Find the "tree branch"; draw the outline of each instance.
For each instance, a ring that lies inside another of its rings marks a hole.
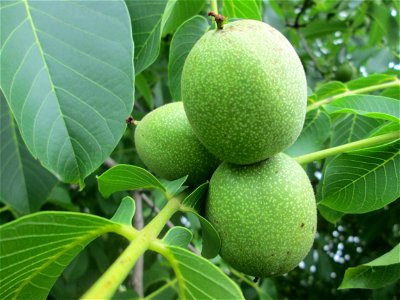
[[[143,279],[144,257],[142,254],[137,261],[133,270],[132,282],[131,282],[134,289],[140,297],[144,297]],[[134,227],[138,230],[143,229],[144,225],[143,213],[142,206],[142,193],[137,191],[133,191],[132,195],[135,201],[136,207],[134,218]]]

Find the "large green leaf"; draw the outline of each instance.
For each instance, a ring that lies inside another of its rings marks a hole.
[[[38,210],[48,197],[58,182],[56,178],[49,172],[41,166],[39,162],[32,157],[21,138],[5,99],[0,91],[0,165],[0,201],[8,205],[17,215],[30,213]]]
[[[400,140],[387,144],[342,154],[330,160],[325,168],[320,190],[320,198],[323,205],[338,211],[348,213],[363,213],[379,209],[396,200],[400,195],[400,178],[399,174],[400,160]]]
[[[153,63],[156,59],[160,51],[162,19],[167,2],[167,0],[125,0],[131,18],[133,39],[135,43],[135,51],[134,62],[136,75],[140,73]]]
[[[106,219],[87,214],[66,212],[42,212],[23,217],[0,227],[0,299],[46,299],[50,289],[65,268],[80,251],[91,241],[102,234],[108,232],[116,232],[122,225],[114,223]]]
[[[305,122],[304,126],[300,135],[294,144],[284,152],[294,157],[317,151],[322,149],[325,141],[329,138],[330,134],[331,121],[329,116],[324,110],[318,109],[307,113]]]
[[[381,85],[385,83],[396,82],[400,85],[400,81],[399,80],[395,75],[383,74],[373,74],[366,77],[362,77],[355,79],[351,81],[346,84],[348,89],[351,90],[355,90],[363,88],[368,88],[374,85]]]
[[[392,283],[400,279],[400,243],[390,251],[376,259],[368,263],[356,267],[348,268],[345,273],[344,277],[339,289],[361,288],[368,289],[374,289],[383,287]]]
[[[332,34],[338,31],[345,31],[348,27],[345,21],[332,21],[328,22],[325,20],[318,20],[316,21],[312,22],[302,30],[302,32],[307,39],[312,39],[316,38],[325,37],[330,34]]]
[[[185,249],[173,246],[166,246],[166,251],[163,253],[171,264],[177,277],[180,291],[180,299],[244,299],[241,291],[239,287],[217,267],[207,260]]]
[[[130,165],[121,164],[116,166],[115,166],[105,172],[97,178],[99,187],[99,191],[106,197],[110,196],[112,193],[120,191],[133,190],[141,188],[155,188],[165,192],[166,190],[164,186],[158,181],[159,180],[146,170],[142,168]]]
[[[201,12],[206,3],[205,0],[169,0],[167,5],[165,11],[163,18],[163,36],[167,34],[171,34],[184,22],[190,18]]]
[[[222,0],[222,14],[227,17],[232,19],[237,18],[250,19],[261,20],[261,0],[245,0],[247,1],[239,0]]]
[[[171,42],[169,57],[168,72],[169,85],[172,97],[175,101],[181,101],[181,76],[185,60],[194,45],[208,29],[209,25],[207,19],[201,16],[195,16],[188,20],[180,26],[174,35]]]
[[[123,1],[100,2],[96,1],[16,1],[1,1],[1,86],[25,141],[30,152],[63,181],[83,184],[83,180],[99,166],[117,145],[126,127],[124,120],[130,113],[133,105],[133,67],[132,63],[133,47],[128,13]]]
[[[351,113],[365,116],[369,117],[394,121],[399,121],[400,117],[400,104],[399,100],[382,96],[364,95],[353,95],[340,98],[335,100],[329,104],[324,107],[330,114],[345,113]]]

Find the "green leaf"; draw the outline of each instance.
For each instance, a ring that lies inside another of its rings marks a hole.
[[[4,225],[0,226],[0,299],[46,299],[51,288],[64,269],[83,248],[95,238],[107,232],[117,231],[122,225],[116,224],[106,219],[87,214],[66,212],[42,212],[23,217]]]
[[[337,211],[348,213],[363,213],[379,209],[396,200],[400,195],[400,178],[398,170],[400,162],[400,152],[399,150],[400,140],[391,143],[339,155],[329,161],[325,168],[321,184],[319,197],[322,201],[320,203]]]
[[[197,14],[201,12],[207,2],[204,0],[169,0],[167,5],[165,11],[163,18],[163,36],[173,33],[180,25]]]
[[[317,207],[320,214],[321,214],[324,219],[333,224],[336,224],[338,220],[339,220],[345,215],[343,212],[339,212],[321,204],[317,204],[319,205]]]
[[[116,166],[115,166],[103,173],[102,175],[97,177],[99,188],[100,193],[105,197],[109,197],[112,193],[120,191],[133,190],[141,188],[153,188],[158,189],[164,192],[166,191],[164,186],[158,181],[158,179],[146,170],[142,168],[136,166],[121,164]]]
[[[163,14],[168,0],[125,0],[129,13],[131,19],[133,39],[135,44],[135,49],[134,62],[136,75],[140,73],[153,63],[159,55],[161,39],[161,27]]]
[[[173,246],[181,247],[186,249],[192,239],[193,235],[191,231],[188,229],[184,227],[179,226],[175,226],[168,230],[168,231],[162,240],[167,244]]]
[[[136,207],[135,206],[135,202],[131,197],[127,196],[122,199],[122,200],[117,210],[111,219],[113,222],[127,225],[131,225],[132,223],[133,215],[134,217]]]
[[[130,113],[133,105],[133,67],[132,63],[133,49],[129,17],[124,1],[101,2],[91,1],[17,1],[1,1],[1,86],[29,151],[47,168],[57,175],[63,181],[83,185],[83,180],[98,167],[113,150],[119,141],[126,127],[124,120]]]
[[[171,42],[168,67],[168,75],[170,91],[173,99],[177,101],[181,101],[181,76],[185,60],[193,46],[208,29],[209,25],[207,19],[201,16],[195,16],[188,20],[180,26],[174,35]]]
[[[343,31],[347,30],[348,27],[345,21],[332,21],[328,22],[325,20],[316,20],[307,25],[308,26],[303,29],[301,29],[302,32],[307,39],[313,39],[321,37],[325,37],[330,34],[332,34],[338,31]]]
[[[202,201],[206,195],[208,188],[208,181],[197,188],[189,195],[182,201],[182,206],[180,210],[186,212],[192,213],[196,215],[200,222],[202,230],[202,255],[207,258],[212,258],[218,255],[221,245],[221,241],[219,236],[217,232],[211,223],[200,214],[201,207]]]
[[[317,99],[322,99],[326,98],[348,91],[346,86],[344,83],[337,81],[332,81],[327,83],[326,83],[317,88],[316,93]]]
[[[348,268],[345,273],[344,277],[339,289],[349,289],[353,288],[374,289],[380,288],[388,285],[400,279],[400,243],[390,251],[376,259],[368,263],[356,267]]]
[[[369,118],[361,115],[353,114],[349,114],[337,119],[334,124],[332,132],[331,139],[330,147],[333,147],[360,140],[365,138],[370,137],[370,133],[375,129],[386,123],[385,120]]]
[[[252,19],[257,20],[261,20],[261,0],[248,0],[244,1],[240,0],[222,0],[222,14],[227,17],[232,19],[235,18]]]
[[[136,76],[135,82],[135,86],[137,90],[143,97],[148,108],[151,110],[154,108],[154,102],[153,98],[152,91],[146,78],[143,74],[138,74],[140,75]]]
[[[73,204],[67,187],[63,184],[59,184],[55,186],[46,200],[46,203],[50,203],[69,211],[79,212],[79,206]]]
[[[173,181],[161,180],[161,182],[169,195],[169,197],[172,197],[180,193],[187,188],[187,186],[183,186],[188,177],[188,175],[185,176],[180,178]]]
[[[173,268],[177,278],[180,291],[180,299],[244,299],[240,288],[226,275],[217,267],[207,260],[194,254],[188,250],[173,246],[166,246],[166,250],[163,254],[171,264]]]
[[[331,114],[346,113],[351,113],[365,116],[369,117],[394,121],[399,121],[400,118],[399,101],[395,99],[381,96],[365,95],[352,95],[337,99],[327,105],[325,105],[325,109]]]
[[[288,149],[284,151],[292,157],[298,156],[317,151],[322,149],[325,142],[329,137],[331,132],[331,121],[329,116],[324,110],[318,109],[320,110],[314,110],[307,113],[305,123],[302,131],[296,142]]]
[[[373,74],[366,77],[362,77],[351,81],[346,84],[348,89],[351,90],[355,90],[372,86],[373,85],[378,85],[395,81],[399,81],[397,77],[393,75],[383,74]]]
[[[58,183],[57,179],[49,172],[41,166],[39,162],[32,157],[21,138],[5,99],[0,91],[0,165],[0,201],[10,206],[13,211],[18,215],[26,214],[37,211],[46,201],[52,190]]]

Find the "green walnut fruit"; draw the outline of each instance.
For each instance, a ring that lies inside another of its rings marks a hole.
[[[209,151],[224,161],[240,164],[251,164],[265,159],[289,147],[297,138],[301,131],[305,117],[307,97],[307,87],[305,74],[300,60],[292,46],[284,36],[272,27],[260,21],[248,20],[241,20],[225,25],[224,29],[208,31],[194,46],[185,61],[181,81],[181,92],[185,110],[190,123],[196,135]]]
[[[253,165],[241,166],[224,162],[217,169],[211,177],[208,198],[206,204],[206,217],[214,226],[221,238],[221,247],[220,254],[223,259],[236,269],[246,274],[258,277],[278,276],[286,273],[295,268],[307,254],[312,246],[316,229],[316,203],[312,187],[306,173],[298,163],[285,154],[279,154],[269,159]]]
[[[349,63],[342,64],[344,65],[339,66],[335,74],[335,80],[337,80],[343,82],[347,82],[351,80],[354,76],[356,72],[356,71],[353,65]]]
[[[187,183],[193,185],[200,184],[208,180],[215,169],[219,166],[220,161],[207,151],[205,147],[197,139],[190,126],[184,111],[182,102],[176,102],[165,105],[154,110],[148,114],[139,122],[135,131],[135,144],[137,153],[146,166],[156,174],[169,180],[177,179],[186,175],[189,175]]]

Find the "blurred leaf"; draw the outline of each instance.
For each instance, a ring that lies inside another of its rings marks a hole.
[[[130,114],[133,104],[133,46],[129,18],[124,1],[99,2],[95,1],[14,1],[10,4],[6,1],[1,1],[1,34],[3,43],[1,54],[1,86],[19,127],[23,139],[32,155],[40,160],[41,164],[55,174],[63,181],[70,183],[78,183],[83,187],[85,178],[100,166],[105,159],[113,150],[122,136],[126,127],[124,118]]]
[[[143,298],[143,300],[173,300],[178,299],[177,296],[178,291],[177,284],[177,279],[172,279],[174,280],[167,281],[167,283],[162,286],[155,291]]]
[[[376,128],[371,132],[370,137],[377,136],[388,133],[398,131],[400,131],[400,123],[398,122],[387,122],[382,125]]]
[[[305,123],[302,131],[300,135],[293,145],[289,148],[285,150],[285,154],[286,153],[293,157],[298,156],[317,151],[322,149],[325,142],[329,137],[331,132],[331,123],[329,115],[325,111],[318,109],[319,110],[314,110],[307,113]]]
[[[369,117],[394,121],[399,121],[400,117],[400,102],[395,99],[386,97],[369,95],[352,95],[337,99],[326,105],[324,107],[330,114],[345,113],[351,113]]]
[[[169,85],[172,97],[176,101],[181,101],[181,75],[186,58],[193,46],[208,29],[209,27],[208,21],[202,16],[194,16],[181,25],[173,36],[171,43],[169,56],[168,71]]]
[[[201,12],[206,3],[205,0],[169,0],[165,10],[162,23],[163,31],[162,35],[170,34],[174,32],[180,25],[190,18]]]
[[[78,212],[79,211],[79,207],[77,205],[73,204],[69,193],[67,189],[64,185],[58,184],[53,189],[48,197],[46,201],[46,203],[50,203],[58,206],[66,210]]]
[[[109,197],[112,193],[120,191],[133,190],[141,188],[153,188],[158,189],[165,192],[165,187],[158,181],[159,180],[146,170],[142,168],[130,165],[122,164],[115,166],[105,172],[101,175],[97,177],[99,189],[100,193],[105,197]]]
[[[41,212],[26,216],[0,226],[0,243],[1,247],[0,262],[0,299],[7,299],[46,299],[50,289],[65,268],[82,249],[95,238],[107,232],[116,231],[122,226],[100,217],[86,214],[66,212]]]
[[[217,232],[211,223],[202,216],[200,214],[201,207],[202,201],[206,195],[208,188],[208,181],[197,188],[188,196],[182,201],[182,206],[180,210],[184,212],[189,212],[195,214],[198,218],[200,222],[202,230],[202,256],[208,258],[212,258],[218,255],[221,245],[221,241],[219,236]]]
[[[395,88],[390,88],[383,91],[380,95],[381,96],[383,96],[400,100],[400,91],[399,87],[393,87]]]
[[[88,253],[85,248],[84,250],[79,253],[74,259],[66,268],[63,273],[63,278],[64,278],[66,282],[71,282],[75,281],[85,274],[87,272],[89,265],[89,257]]]
[[[135,44],[134,55],[134,65],[136,74],[140,73],[153,63],[159,55],[161,39],[161,27],[163,15],[168,0],[148,0],[144,1],[140,0],[124,0],[128,8],[131,19],[133,40]]]
[[[188,229],[184,227],[179,226],[175,226],[175,227],[170,228],[162,240],[167,244],[171,246],[175,246],[184,248],[188,248],[187,247],[192,239],[193,235],[191,231]]]
[[[152,91],[148,82],[147,81],[146,77],[141,73],[142,74],[137,75],[135,81],[135,86],[136,88],[143,97],[148,108],[151,110],[154,108],[154,102],[152,94]]]
[[[242,0],[222,0],[222,14],[226,17],[232,19],[237,18],[248,19],[261,20],[261,0],[248,0],[244,1]]]
[[[133,290],[132,289],[128,289],[124,291],[119,291],[119,290],[115,293],[111,299],[114,300],[133,300],[140,299],[140,298],[137,293]]]
[[[338,211],[348,213],[363,213],[379,209],[396,200],[400,195],[400,177],[398,172],[398,168],[400,163],[400,155],[399,150],[400,140],[391,143],[339,155],[328,162],[324,171],[323,178],[321,182],[320,193],[321,204]]]
[[[237,285],[217,267],[207,260],[200,256],[194,254],[188,250],[173,246],[167,246],[167,253],[163,253],[172,266],[177,278],[180,291],[180,299],[244,299],[241,291]]]
[[[155,284],[160,283],[168,282],[170,279],[170,273],[168,268],[165,268],[165,261],[161,262],[160,260],[156,260],[151,266],[150,268],[145,270],[144,274],[143,281],[144,290],[146,291],[151,288],[151,286]]]
[[[32,157],[21,138],[17,129],[11,112],[2,93],[0,92],[0,166],[0,201],[8,205],[19,215],[26,214],[37,211],[44,204],[54,188],[58,183],[57,179],[49,172],[41,166],[39,162]]]
[[[312,22],[305,27],[301,29],[302,32],[307,39],[312,39],[316,38],[325,37],[330,34],[332,34],[339,31],[346,31],[348,27],[347,28],[346,22],[342,21],[331,21],[321,20],[317,20]]]
[[[117,210],[111,219],[113,222],[127,225],[131,225],[132,223],[133,215],[134,217],[136,207],[135,206],[135,202],[131,197],[127,196],[122,199],[122,200]]]
[[[368,289],[375,289],[383,287],[392,283],[400,279],[400,244],[397,244],[392,250],[370,262],[356,267],[348,268],[345,273],[344,277],[339,289],[361,288]]]

